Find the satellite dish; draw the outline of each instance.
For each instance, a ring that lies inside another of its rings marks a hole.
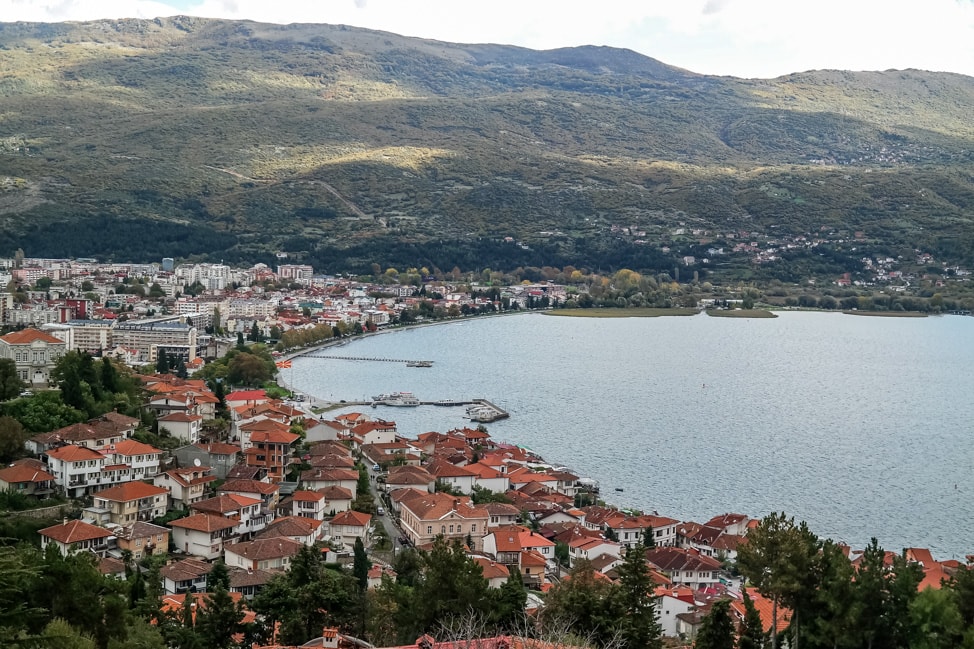
[[[194,466],[198,467],[201,466],[201,462],[199,458],[195,458],[194,461]]]

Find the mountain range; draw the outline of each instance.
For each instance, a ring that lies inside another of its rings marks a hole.
[[[51,24],[0,22],[0,256],[21,247],[28,256],[80,256],[142,261],[168,257],[271,262],[276,255],[331,271],[363,272],[372,266],[496,269],[542,265],[665,271],[683,262],[709,273],[791,280],[854,269],[862,256],[913,257],[918,250],[945,264],[974,265],[974,77],[903,69],[878,72],[808,71],[771,79],[715,78],[683,70],[628,50],[590,46],[542,51],[499,45],[460,45],[334,25],[280,25],[184,17]],[[778,247],[777,263],[757,265],[728,253],[742,242]]]

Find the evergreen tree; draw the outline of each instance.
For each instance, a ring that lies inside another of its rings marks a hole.
[[[110,394],[114,394],[121,391],[120,387],[118,374],[116,369],[108,357],[103,357],[100,374],[101,385],[104,391]]]
[[[634,649],[652,649],[661,647],[662,630],[658,622],[654,595],[654,586],[646,560],[646,551],[644,545],[638,544],[627,550],[623,562],[617,569],[619,576],[620,600],[626,614],[619,621],[625,646]]]
[[[656,547],[656,542],[654,536],[654,530],[651,525],[644,529],[643,535],[643,539],[642,543],[646,549],[652,549]]]
[[[220,588],[229,591],[230,587],[230,580],[229,571],[222,557],[214,563],[211,571],[207,576],[207,590],[213,590]]]
[[[614,637],[616,625],[623,615],[617,594],[618,586],[595,577],[595,572],[590,561],[585,558],[576,561],[569,578],[558,583],[550,590],[546,599],[540,622],[542,626],[548,628],[562,626],[567,622],[575,634],[584,637],[591,637],[596,643],[604,645]]]
[[[748,593],[746,588],[743,589],[743,603],[745,611],[744,618],[741,627],[738,642],[738,649],[764,649],[767,637],[764,631],[761,617]]]
[[[140,569],[136,568],[129,579],[129,606],[132,610],[138,608],[145,599],[147,595],[147,589],[145,579]]]
[[[222,584],[217,586],[205,595],[205,606],[202,606],[197,614],[196,631],[202,646],[208,649],[228,649],[233,645],[234,635],[240,632],[243,612],[240,606],[234,602],[227,589]]]
[[[167,374],[170,370],[170,366],[168,356],[165,350],[159,349],[157,353],[156,370],[157,374]]]
[[[368,574],[371,567],[371,562],[368,557],[362,541],[360,537],[356,537],[353,549],[354,554],[353,573],[358,583],[360,590],[364,592],[367,588],[368,584]]]
[[[501,633],[516,633],[523,625],[527,595],[520,570],[515,566],[510,569],[509,577],[505,582],[496,592],[496,604],[494,608],[493,622]]]
[[[703,620],[695,642],[695,649],[735,649],[735,628],[729,611],[730,601],[725,599],[717,601],[713,604],[710,612]]]
[[[236,345],[237,349],[241,350],[245,349],[245,341],[244,336],[242,332],[237,332],[237,340]]]
[[[187,379],[189,375],[185,363],[181,357],[177,359],[174,372],[178,378]]]

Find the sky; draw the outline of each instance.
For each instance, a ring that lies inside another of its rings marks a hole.
[[[0,0],[0,21],[59,21],[126,17],[147,18],[180,14],[279,23],[295,22],[344,24],[451,42],[512,44],[537,49],[585,45],[604,45],[631,49],[671,65],[706,74],[761,78],[814,69],[878,70],[912,68],[974,75],[974,0],[129,0]]]

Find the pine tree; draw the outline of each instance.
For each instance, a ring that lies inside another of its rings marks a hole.
[[[241,631],[241,623],[243,616],[240,606],[234,602],[226,588],[220,585],[205,595],[205,606],[201,607],[197,615],[196,630],[202,646],[208,649],[229,649],[233,643],[235,634]]]
[[[634,649],[653,649],[661,647],[662,630],[657,618],[655,599],[653,595],[654,586],[645,557],[646,551],[644,545],[638,544],[627,550],[623,562],[617,569],[619,576],[620,598],[626,614],[620,621],[622,634],[625,646]]]
[[[738,649],[764,649],[767,637],[763,629],[763,623],[759,614],[745,587],[743,590],[743,601],[745,612],[738,642]]]
[[[357,581],[361,591],[365,591],[368,586],[368,574],[371,567],[371,562],[368,557],[362,541],[360,537],[356,537],[353,549],[354,554],[353,573]]]
[[[165,350],[159,349],[157,353],[156,370],[157,374],[166,374],[169,372],[170,368],[169,360]]]
[[[730,601],[725,599],[714,603],[709,614],[703,620],[695,642],[695,649],[734,649],[734,625],[729,611]]]

